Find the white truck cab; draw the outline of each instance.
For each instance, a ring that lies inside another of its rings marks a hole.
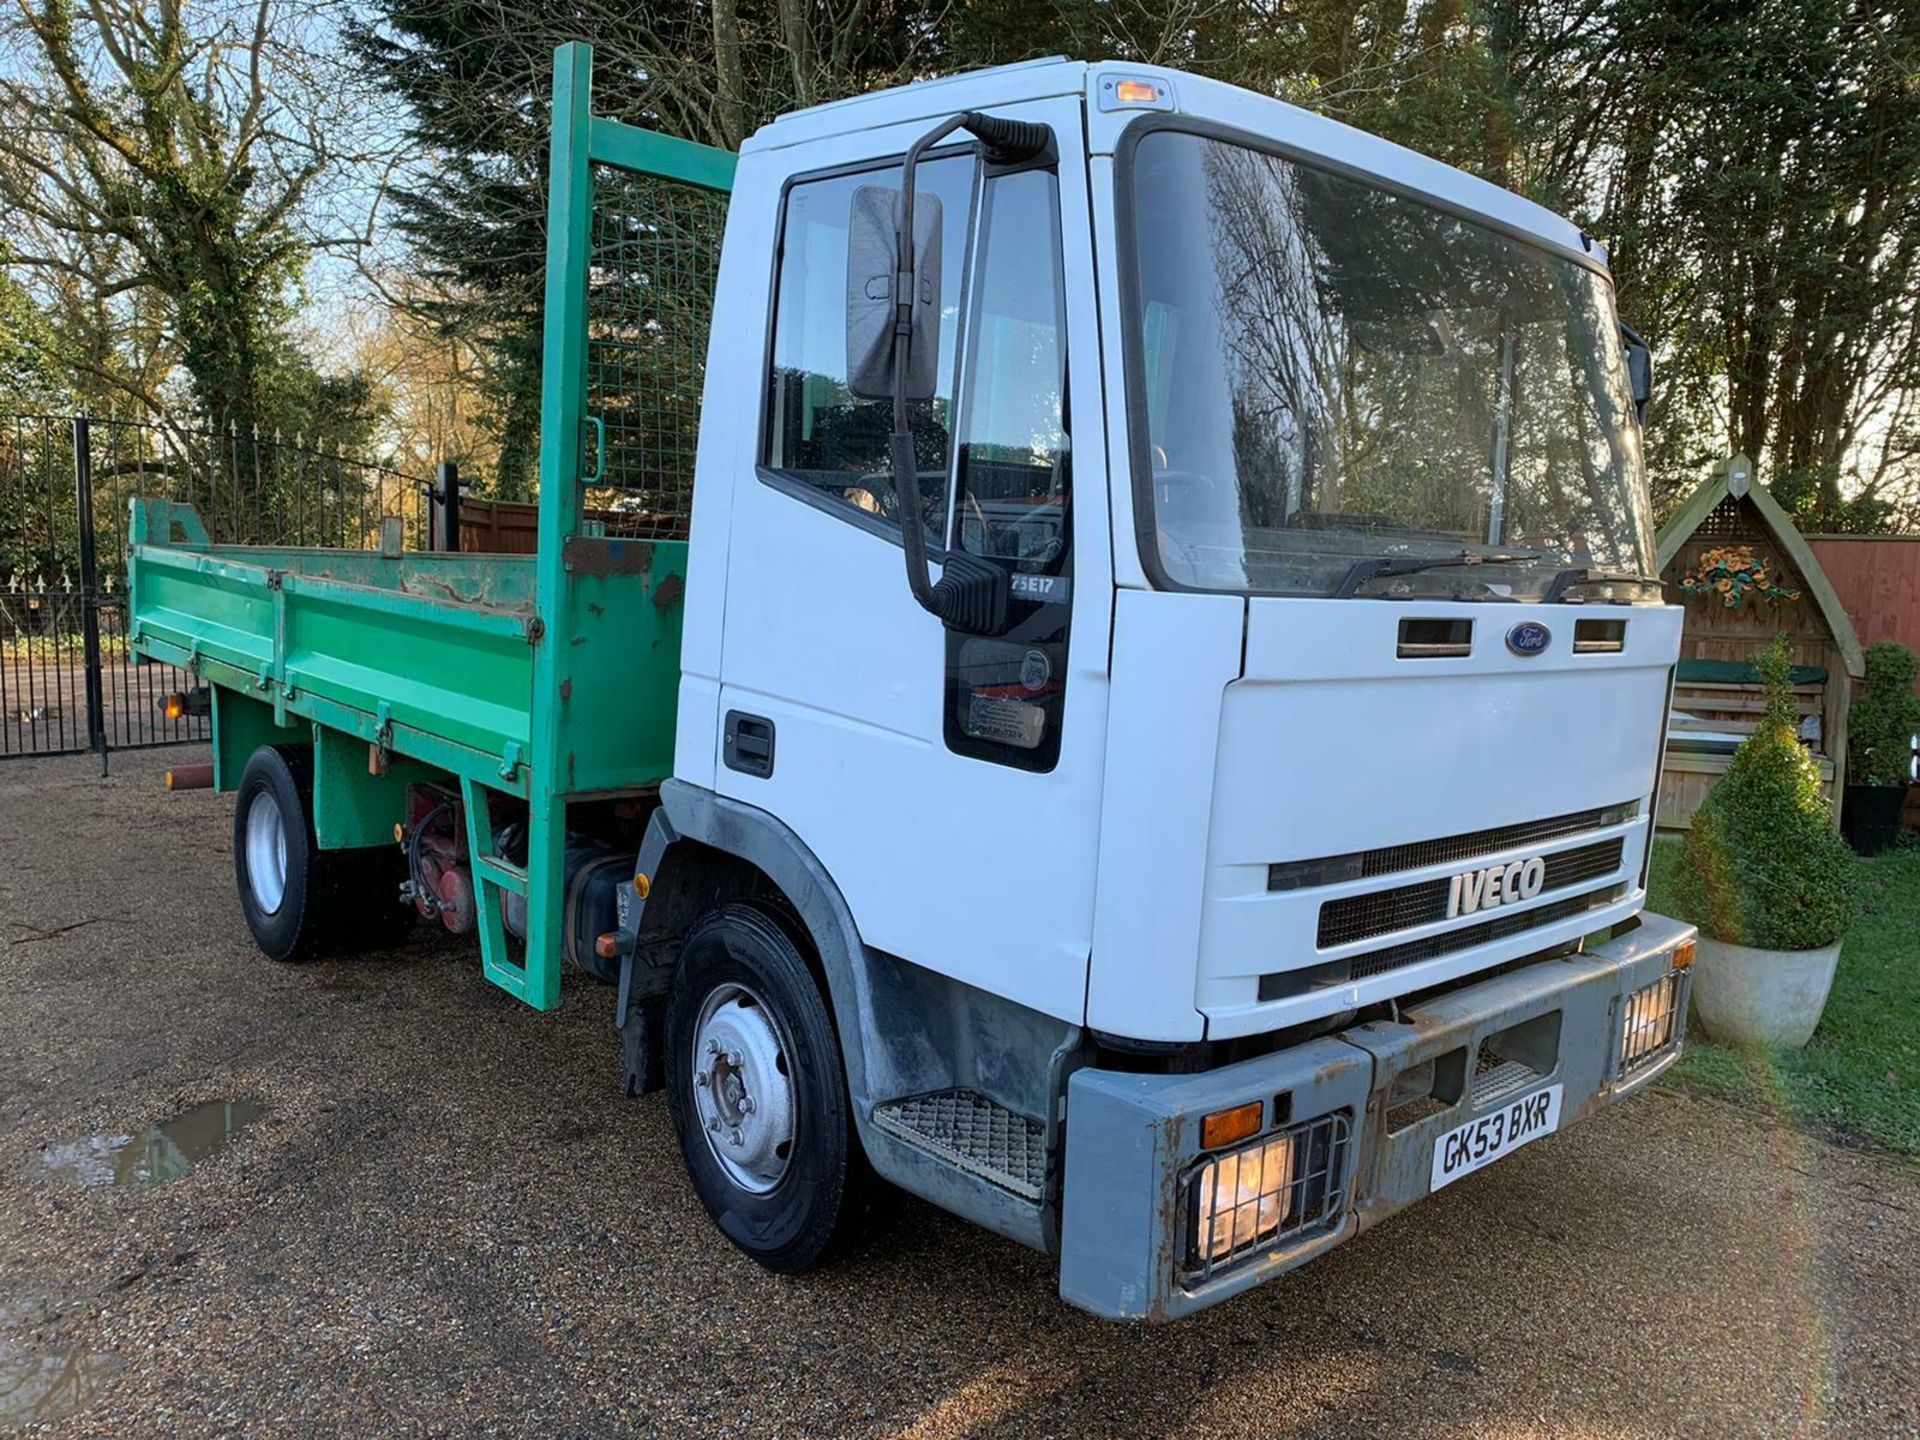
[[[1062,1295],[1100,1315],[1165,1318],[1202,1307],[1298,1264],[1412,1201],[1641,1086],[1680,1054],[1691,931],[1641,911],[1679,611],[1660,602],[1638,417],[1650,377],[1639,345],[1617,322],[1603,249],[1566,220],[1457,170],[1280,102],[1161,68],[1053,60],[977,72],[813,108],[763,127],[738,157],[714,302],[694,490],[674,761],[623,918],[620,1011],[632,1090],[666,1085],[701,1199],[734,1240],[775,1269],[810,1265],[856,1228],[872,1174],[1060,1258]]]

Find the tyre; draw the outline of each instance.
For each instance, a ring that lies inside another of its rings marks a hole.
[[[766,910],[732,903],[711,912],[695,925],[684,942],[667,1005],[665,1063],[670,1108],[686,1167],[706,1211],[732,1242],[769,1270],[797,1274],[838,1253],[862,1226],[877,1186],[855,1131],[838,1040],[824,997],[805,958],[798,933]]]
[[[236,883],[244,916],[258,947],[271,959],[294,962],[336,950],[371,950],[399,943],[412,932],[414,913],[399,903],[399,887],[405,876],[405,857],[395,846],[329,851],[319,850],[312,825],[312,751],[303,745],[263,746],[249,758],[236,797],[234,843]]]
[[[233,851],[237,888],[245,920],[260,950],[275,961],[295,961],[310,958],[320,951],[328,887],[323,884],[324,860],[315,842],[311,814],[311,752],[304,747],[291,745],[259,747],[247,762],[236,796]]]

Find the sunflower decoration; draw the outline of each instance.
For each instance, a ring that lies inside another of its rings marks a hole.
[[[1679,586],[1686,593],[1715,596],[1729,609],[1739,609],[1751,593],[1770,605],[1798,601],[1801,593],[1774,583],[1771,562],[1760,560],[1750,546],[1726,546],[1707,550],[1700,556],[1697,566],[1684,574]]]

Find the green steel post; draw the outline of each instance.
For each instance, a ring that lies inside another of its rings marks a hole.
[[[535,640],[531,709],[528,853],[527,857],[528,919],[523,969],[505,963],[503,955],[482,958],[486,974],[540,1011],[559,1005],[568,768],[562,751],[570,653],[564,545],[580,523],[587,338],[587,275],[591,240],[592,184],[589,155],[592,50],[576,41],[560,47],[555,54],[550,157],[536,600],[544,630]]]

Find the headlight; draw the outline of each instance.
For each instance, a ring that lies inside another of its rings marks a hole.
[[[1213,1162],[1200,1173],[1196,1207],[1200,1228],[1196,1252],[1203,1261],[1214,1262],[1267,1236],[1277,1234],[1291,1205],[1295,1146],[1292,1136],[1283,1136]]]
[[[1623,1006],[1619,1076],[1623,1081],[1671,1048],[1679,1037],[1683,976],[1681,971],[1670,971],[1658,980],[1631,993]]]
[[[1226,1154],[1205,1159],[1191,1177],[1189,1192],[1189,1278],[1203,1279],[1229,1261],[1304,1234],[1328,1219],[1337,1221],[1342,1211],[1349,1126],[1344,1113],[1326,1116],[1250,1142]]]

